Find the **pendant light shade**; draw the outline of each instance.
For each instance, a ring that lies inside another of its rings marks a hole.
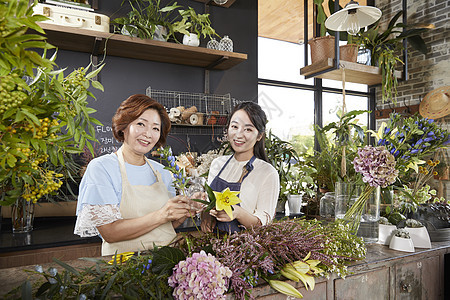
[[[213,0],[216,4],[221,5],[225,4],[228,0]]]
[[[360,6],[356,1],[350,1],[343,9],[336,12],[326,19],[325,26],[329,29],[335,31],[346,31],[350,34],[354,35],[358,33],[361,28],[372,24],[379,20],[382,14],[381,10],[375,7],[369,6]]]

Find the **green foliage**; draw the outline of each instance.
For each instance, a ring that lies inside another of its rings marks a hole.
[[[168,5],[161,7],[161,0],[129,0],[130,10],[125,17],[115,18],[112,22],[115,32],[122,33],[124,28],[132,37],[133,35],[142,39],[150,39],[154,38],[158,25],[163,26],[169,30],[168,34],[164,37],[166,41],[173,33],[173,24],[175,18],[170,18],[172,14],[176,9],[182,7],[171,1]]]
[[[10,205],[20,197],[36,202],[40,198],[59,189],[62,175],[43,165],[48,162],[54,166],[65,165],[64,153],[81,153],[86,145],[93,152],[91,141],[95,141],[95,133],[93,125],[101,123],[90,115],[96,111],[88,106],[88,97],[95,97],[89,90],[90,86],[103,90],[102,84],[92,79],[101,71],[102,67],[90,72],[83,68],[78,69],[64,77],[64,70],[54,69],[56,53],[50,59],[46,58],[46,50],[53,47],[42,41],[45,37],[26,33],[29,28],[44,32],[35,22],[44,20],[44,16],[32,16],[32,8],[28,8],[28,1],[0,1],[0,66],[0,176],[1,205]],[[44,49],[42,56],[29,48]]]
[[[434,121],[424,118],[417,114],[413,116],[406,118],[394,112],[387,123],[383,123],[377,133],[371,132],[376,138],[378,145],[386,147],[396,158],[396,167],[402,176],[406,176],[412,170],[418,172],[419,164],[426,164],[426,158],[438,149],[447,147],[449,136],[448,131],[439,127]]]
[[[166,41],[171,37],[178,43],[175,33],[180,33],[184,34],[195,33],[199,38],[201,34],[204,38],[207,36],[219,36],[212,27],[211,22],[209,18],[209,14],[197,14],[195,10],[191,7],[187,9],[179,9],[183,7],[175,2],[171,1],[165,6],[161,8],[161,0],[129,0],[129,4],[131,9],[125,17],[115,18],[112,22],[116,32],[123,33],[123,28],[132,36],[138,37],[142,39],[150,39],[154,38],[158,25],[165,27],[168,31],[164,37]],[[174,16],[171,14],[178,10],[178,14]]]
[[[32,299],[32,296],[42,299],[109,299],[117,297],[125,299],[172,299],[172,293],[173,289],[168,286],[167,281],[172,272],[173,267],[180,261],[185,259],[185,255],[177,248],[169,247],[160,247],[148,253],[141,253],[122,260],[114,259],[109,262],[100,259],[88,258],[82,259],[95,263],[91,266],[77,269],[59,260],[53,259],[63,270],[59,273],[56,268],[52,267],[45,271],[40,266],[36,266],[36,270],[26,272],[42,276],[43,281],[33,288],[30,282],[26,281],[20,286],[8,293],[6,299],[15,299],[20,295],[25,299]]]
[[[212,36],[216,36],[220,37],[211,26],[211,22],[209,18],[209,14],[197,14],[193,8],[189,7],[188,9],[184,10],[179,10],[182,20],[173,25],[177,27],[178,32],[185,34],[196,33],[199,38],[201,34],[205,39],[207,35],[211,38]]]
[[[368,111],[356,110],[344,114],[338,115],[340,118],[338,122],[332,122],[322,128],[315,126],[315,135],[321,150],[316,152],[312,155],[307,154],[302,156],[305,165],[312,167],[316,170],[311,175],[318,187],[323,188],[330,191],[334,191],[334,186],[337,181],[350,182],[356,182],[359,177],[353,167],[352,162],[356,154],[358,147],[364,144],[365,135],[364,130],[358,123],[357,115],[358,116]]]
[[[361,45],[365,48],[371,50],[372,65],[378,64],[382,71],[382,101],[392,100],[396,104],[397,88],[397,79],[394,74],[397,63],[403,63],[399,57],[400,53],[403,48],[402,40],[406,39],[413,48],[426,55],[428,51],[426,44],[420,35],[435,27],[430,24],[423,25],[396,23],[404,11],[399,11],[389,22],[386,30],[382,31],[378,21],[366,31],[361,30],[357,37]]]
[[[280,196],[279,200],[284,202],[288,200],[287,199],[288,184],[291,179],[290,169],[292,165],[292,161],[297,162],[299,159],[298,154],[289,142],[281,140],[280,138],[275,135],[269,130],[268,134],[266,135],[265,146],[266,151],[269,161],[274,168],[278,171],[280,182]]]

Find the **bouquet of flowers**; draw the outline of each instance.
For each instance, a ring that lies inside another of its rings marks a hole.
[[[373,136],[377,138],[377,145],[385,147],[396,159],[397,169],[402,173],[406,173],[410,168],[418,172],[420,165],[426,163],[425,157],[431,154],[441,147],[445,147],[450,142],[449,138],[449,134],[446,130],[441,128],[431,119],[424,118],[418,115],[405,118],[394,112],[390,117],[388,123],[383,122],[377,133],[372,132]]]
[[[386,187],[394,183],[399,173],[399,172],[396,168],[396,163],[394,155],[393,155],[382,146],[375,147],[371,146],[366,146],[363,148],[358,148],[357,155],[353,161],[355,171],[361,174],[363,182],[367,183],[362,193],[357,200],[346,213],[344,218],[350,220],[350,228],[356,233],[359,227],[360,219],[367,201],[371,194],[378,187]]]

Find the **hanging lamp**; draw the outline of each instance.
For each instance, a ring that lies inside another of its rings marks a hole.
[[[382,14],[381,10],[375,7],[371,6],[360,6],[358,2],[354,1],[350,1],[343,9],[336,12],[326,19],[325,26],[329,29],[335,31],[347,31],[350,35],[355,35],[359,32],[361,28],[372,24],[379,20]]]

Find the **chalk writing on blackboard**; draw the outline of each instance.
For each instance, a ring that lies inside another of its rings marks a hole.
[[[114,138],[111,124],[105,124],[105,122],[103,126],[99,125],[94,126],[96,134],[95,136],[98,141],[94,147],[95,152],[96,156],[99,156],[115,152],[119,149],[122,143],[118,141]]]

